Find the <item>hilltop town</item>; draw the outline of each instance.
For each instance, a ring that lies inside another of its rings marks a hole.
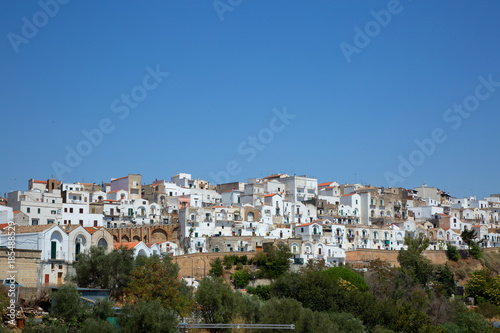
[[[397,251],[404,247],[404,236],[416,237],[423,235],[429,239],[428,251],[446,250],[449,243],[460,249],[468,248],[460,236],[463,230],[474,230],[481,247],[500,247],[500,194],[495,194],[481,199],[474,197],[458,198],[436,188],[424,185],[413,189],[376,187],[359,184],[340,184],[334,181],[319,183],[316,179],[305,176],[277,174],[261,178],[251,178],[246,182],[235,182],[214,185],[183,172],[165,180],[156,180],[150,184],[143,184],[141,174],[132,174],[101,183],[65,183],[55,179],[41,180],[29,179],[27,190],[12,191],[0,201],[0,246],[6,247],[8,240],[8,221],[15,221],[17,250],[35,251],[42,264],[41,273],[17,277],[24,286],[57,285],[62,283],[71,270],[78,253],[88,251],[91,246],[102,246],[108,251],[124,246],[133,249],[135,255],[158,255],[183,256],[191,254],[262,251],[266,243],[289,245],[292,255],[292,266],[299,267],[314,259],[322,259],[327,266],[337,266],[346,262],[346,253],[363,249],[390,250]]]

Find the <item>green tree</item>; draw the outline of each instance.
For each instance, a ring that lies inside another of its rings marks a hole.
[[[355,286],[358,290],[363,291],[368,291],[368,285],[363,277],[351,269],[342,266],[340,267],[332,267],[325,270],[320,273],[331,279],[338,282],[339,282],[339,278]]]
[[[235,313],[236,301],[234,293],[229,285],[225,283],[223,279],[214,277],[206,277],[201,280],[198,288],[195,294],[195,302],[196,300],[198,314],[205,323],[213,324],[218,323],[230,323]],[[223,330],[217,329],[210,329],[210,332],[220,332]]]
[[[147,302],[154,301],[158,301],[165,308],[170,308],[174,309],[181,315],[186,316],[190,313],[194,305],[191,292],[182,292],[188,289],[184,286],[185,282],[178,279],[179,268],[177,264],[173,262],[170,256],[166,256],[161,259],[156,256],[150,256],[141,266],[137,266],[131,273],[131,281],[124,291],[129,301],[134,302],[141,299]]]
[[[292,255],[288,246],[284,244],[278,244],[278,246],[269,246],[266,253],[260,253],[254,257],[254,263],[259,267],[262,274],[264,276],[271,279],[275,279],[284,274],[289,269],[290,265],[290,259]]]
[[[114,317],[115,313],[113,309],[113,305],[110,300],[104,299],[106,300],[100,300],[96,301],[92,308],[91,313],[91,317],[97,319],[105,321],[108,317]]]
[[[471,243],[469,251],[470,254],[473,258],[478,259],[482,258],[482,251],[478,243],[476,242],[472,242],[474,243]]]
[[[286,298],[272,298],[265,303],[262,309],[263,317],[261,321],[262,324],[293,324],[297,325],[301,318],[302,310],[302,306],[300,302],[294,299]],[[269,332],[289,332],[289,330],[269,330]]]
[[[422,285],[427,285],[432,276],[433,266],[430,260],[421,255],[422,251],[428,247],[429,243],[429,239],[421,235],[415,239],[408,235],[404,239],[404,244],[407,245],[407,249],[400,249],[397,259],[402,269],[417,280]]]
[[[240,318],[244,323],[248,323],[250,324],[255,323],[259,323],[261,319],[262,312],[261,311],[263,304],[257,296],[252,295],[244,294],[238,292],[234,294],[237,304],[235,312],[237,312]]]
[[[78,287],[109,289],[112,298],[117,299],[123,294],[123,290],[130,281],[130,273],[134,266],[134,261],[133,250],[126,249],[122,248],[106,254],[102,247],[91,247],[89,252],[79,254],[74,266],[76,275],[71,278],[72,281],[77,283]]]
[[[222,262],[220,258],[217,258],[211,262],[210,263],[211,268],[209,271],[210,276],[218,277],[222,277],[224,268],[222,264]]]
[[[85,320],[88,314],[88,310],[81,300],[81,297],[76,288],[72,286],[64,285],[56,290],[52,295],[52,300],[53,304],[50,310],[51,315],[63,321],[69,327],[75,326],[76,327]]]
[[[349,313],[337,313],[333,312],[329,314],[330,320],[336,324],[339,328],[339,332],[354,333],[365,333],[366,329],[361,320],[355,317]]]
[[[99,319],[93,318],[88,318],[83,324],[83,326],[81,330],[81,333],[93,333],[97,332],[102,333],[113,333],[118,332],[117,327],[113,324],[106,320]]]
[[[460,236],[464,242],[465,243],[469,246],[468,247],[469,257],[471,254],[471,250],[472,244],[476,244],[475,240],[477,237],[475,230],[471,229],[469,230],[465,229],[461,232]]]
[[[159,301],[147,301],[139,300],[136,304],[130,305],[124,307],[118,319],[118,323],[120,327],[120,332],[127,333],[139,333],[143,332],[154,333],[174,333],[178,332],[178,318],[175,312],[171,309],[164,309]]]
[[[245,270],[240,270],[233,273],[232,276],[233,281],[236,288],[244,288],[249,284],[251,276],[249,271],[247,270],[249,269],[243,269]]]
[[[460,255],[458,250],[457,247],[450,244],[448,244],[447,247],[446,253],[448,257],[448,259],[453,261],[457,261],[460,259]]]
[[[488,322],[480,314],[469,311],[464,311],[456,318],[456,323],[448,323],[440,325],[441,328],[445,330],[445,332],[456,333],[481,333],[494,332],[492,328]]]
[[[449,297],[455,293],[456,287],[454,275],[448,265],[440,265],[437,269],[435,274],[436,278],[436,287],[442,291],[445,295]]]
[[[250,295],[251,294],[258,296],[259,298],[260,299],[264,301],[268,300],[271,298],[270,291],[270,285],[258,285],[257,287],[253,287],[251,286],[247,287],[247,291]]]

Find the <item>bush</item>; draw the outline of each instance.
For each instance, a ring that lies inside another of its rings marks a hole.
[[[477,259],[478,259],[482,258],[482,253],[481,249],[477,243],[472,243],[471,246],[470,250],[471,256]]]
[[[366,291],[369,289],[368,285],[362,276],[350,269],[346,267],[332,267],[320,273],[332,280],[339,281],[340,279],[344,280],[353,285],[360,291]]]
[[[118,332],[116,326],[113,324],[105,320],[101,320],[93,318],[89,318],[84,322],[83,327],[81,331],[81,333],[93,333],[97,332],[102,333],[111,333]]]
[[[251,276],[249,271],[247,269],[243,270],[240,270],[233,273],[232,278],[234,282],[235,287],[238,288],[243,288],[247,286],[249,284]]]
[[[167,332],[179,332],[177,327],[178,321],[177,316],[173,310],[168,310],[162,307],[161,303],[157,301],[145,302],[140,300],[134,305],[124,307],[122,312],[118,320],[120,327],[120,332],[128,333],[139,332],[150,332],[154,333]]]
[[[248,259],[247,255],[242,255],[244,256],[239,256],[238,259],[238,263],[241,263],[243,265],[247,265]]]
[[[225,255],[224,258],[223,262],[226,269],[231,269],[234,264],[235,264],[237,257],[238,256],[232,255]]]
[[[488,318],[492,318],[500,316],[500,308],[497,306],[491,303],[487,302],[484,302],[479,304],[475,311],[483,316],[483,317]]]
[[[260,285],[256,287],[249,286],[248,288],[247,286],[247,292],[250,294],[256,295],[260,298],[259,299],[266,301],[270,299],[271,298],[270,291],[270,285]]]
[[[467,271],[466,273],[465,269],[461,268],[459,270],[458,268],[455,272],[456,277],[461,280],[465,279],[467,276]]]
[[[210,276],[218,277],[222,277],[223,273],[223,267],[222,262],[220,258],[216,258],[214,261],[210,262],[211,269],[209,271]]]
[[[457,261],[460,259],[460,255],[458,250],[457,247],[454,246],[448,243],[446,253],[449,260],[456,261]]]
[[[236,270],[242,270],[243,268],[243,264],[240,262],[238,262],[236,266]]]

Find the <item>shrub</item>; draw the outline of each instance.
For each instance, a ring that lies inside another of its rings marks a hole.
[[[465,269],[461,268],[459,270],[458,268],[455,272],[456,277],[461,280],[465,279],[467,276],[467,271],[466,273]]]
[[[482,258],[482,253],[481,249],[477,243],[472,243],[471,246],[470,250],[471,256],[477,259],[478,259]]]
[[[454,246],[450,244],[447,247],[446,253],[448,257],[448,259],[453,261],[457,261],[460,259],[460,255],[458,250],[457,247]]]
[[[247,286],[247,292],[250,294],[257,295],[260,299],[265,301],[270,299],[271,295],[270,294],[270,285],[260,285],[256,287],[249,286],[248,288]]]
[[[341,279],[355,286],[358,290],[363,291],[368,291],[368,285],[362,276],[350,269],[346,267],[332,267],[320,273],[332,280],[341,281]]]
[[[247,286],[249,284],[251,276],[249,271],[247,269],[243,270],[240,270],[233,273],[232,277],[236,288],[243,288]]]

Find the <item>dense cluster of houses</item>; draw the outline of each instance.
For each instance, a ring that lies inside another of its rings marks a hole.
[[[156,180],[149,184],[143,184],[141,174],[135,174],[113,179],[108,183],[64,183],[55,179],[41,180],[29,179],[28,190],[11,192],[4,198],[0,198],[0,246],[6,247],[8,236],[5,231],[8,222],[13,221],[16,227],[16,248],[42,251],[43,279],[46,284],[60,283],[79,252],[88,251],[91,245],[101,246],[108,251],[120,247],[133,248],[135,255],[182,255],[194,253],[262,251],[264,243],[284,243],[290,246],[294,264],[301,265],[312,259],[323,259],[329,266],[345,262],[345,252],[360,249],[400,250],[403,246],[405,236],[425,235],[431,241],[428,250],[445,250],[448,243],[463,248],[460,232],[473,229],[485,248],[500,246],[500,231],[498,227],[500,211],[500,195],[496,194],[482,199],[473,197],[456,198],[436,188],[423,185],[414,189],[374,187],[360,184],[318,183],[317,179],[304,176],[280,174],[238,182],[213,185],[206,181],[192,178],[190,174],[181,173],[168,180]],[[154,231],[129,237],[122,230],[148,227]],[[164,226],[173,226],[177,232],[167,235],[156,230]]]

